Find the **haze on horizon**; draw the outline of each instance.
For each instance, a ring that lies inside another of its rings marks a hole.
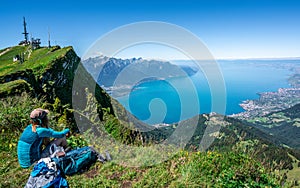
[[[140,1],[136,0],[126,1],[98,1],[94,0],[78,1],[67,0],[63,1],[54,0],[50,1],[1,1],[0,14],[2,26],[0,34],[0,49],[16,45],[23,39],[23,33],[22,17],[26,17],[29,34],[34,37],[41,38],[42,45],[47,45],[49,30],[52,45],[73,46],[78,55],[82,56],[97,39],[114,29],[127,24],[144,21],[160,21],[175,24],[188,30],[200,38],[216,59],[288,58],[300,57],[300,10],[300,1],[294,0],[245,0],[241,1],[235,0],[215,0],[159,1]],[[119,57],[125,58],[138,57],[160,59],[186,59],[184,55],[175,50],[159,47],[147,46],[129,49],[120,52]]]

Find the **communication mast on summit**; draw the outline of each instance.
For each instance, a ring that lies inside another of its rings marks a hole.
[[[24,35],[24,40],[20,41],[19,45],[29,45],[30,43],[30,41],[28,39],[28,35],[29,33],[27,31],[27,26],[26,28],[27,24],[24,16],[23,18],[23,28],[24,30],[22,34]]]
[[[48,26],[48,48],[51,48],[50,39],[50,31]]]
[[[25,38],[24,42],[27,43],[28,43],[28,36],[29,32],[28,34],[26,26],[27,25],[25,19],[25,17],[23,17],[23,21],[24,31],[22,34],[24,34],[24,40]]]
[[[35,38],[31,37],[31,42],[28,38],[28,34],[29,34],[27,31],[27,24],[24,16],[23,18],[23,28],[24,30],[22,34],[24,35],[24,40],[20,41],[19,44],[19,45],[28,46],[26,45],[31,45],[31,48],[32,50],[40,48],[40,45],[41,43],[39,38]]]

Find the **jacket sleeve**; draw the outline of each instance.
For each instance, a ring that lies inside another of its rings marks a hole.
[[[53,130],[54,129],[48,128],[37,128],[37,133],[39,136],[40,137],[48,137],[61,138],[65,136],[69,131],[69,129],[66,129],[62,131],[58,132]]]

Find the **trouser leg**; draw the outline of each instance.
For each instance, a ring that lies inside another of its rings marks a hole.
[[[41,154],[41,158],[49,157],[50,155],[50,149],[51,145],[55,144],[56,146],[60,146],[64,148],[64,150],[67,146],[67,142],[66,137],[62,137],[64,138],[57,138],[49,143],[46,147],[42,152]]]
[[[60,146],[64,148],[64,150],[67,146],[67,142],[66,137],[62,137],[64,138],[58,138],[52,141],[50,144],[57,144],[55,145]]]

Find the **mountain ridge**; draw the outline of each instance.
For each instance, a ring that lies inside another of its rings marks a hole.
[[[167,61],[157,60],[147,60],[140,58],[123,59],[103,56],[96,57],[90,58],[83,60],[83,64],[87,70],[93,77],[97,82],[100,85],[106,88],[113,86],[117,78],[122,72],[126,67],[127,75],[131,77],[134,73],[137,78],[148,77],[152,75],[158,75],[162,76],[157,79],[165,79],[169,77],[175,77],[195,74],[199,70],[195,70],[195,68],[187,67],[181,67],[177,65],[171,63]],[[123,83],[124,85],[132,83],[130,82],[128,83]],[[136,78],[129,79],[132,80]]]

